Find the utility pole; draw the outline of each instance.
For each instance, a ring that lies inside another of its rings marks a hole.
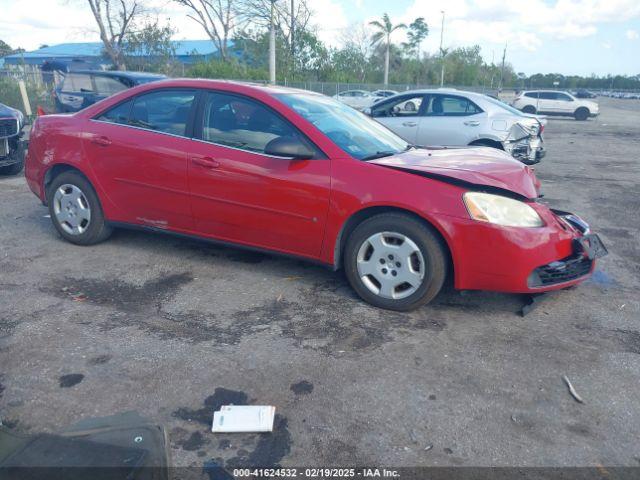
[[[504,76],[505,62],[507,47],[507,43],[505,43],[502,60],[501,71],[499,87],[498,92],[499,93],[502,91],[503,85]]]
[[[444,81],[444,60],[443,39],[444,30],[445,10],[441,11],[442,15],[441,34],[440,42],[441,64],[441,79],[440,86],[443,87]]]
[[[269,76],[271,85],[276,83],[276,62],[275,21],[274,17],[275,13],[275,0],[271,0],[270,19],[269,47]]]

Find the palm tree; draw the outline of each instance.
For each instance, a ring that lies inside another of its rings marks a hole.
[[[369,22],[369,25],[374,27],[378,30],[372,35],[371,40],[373,46],[384,40],[385,42],[385,59],[384,80],[384,84],[388,85],[390,47],[391,42],[390,40],[391,34],[398,29],[405,29],[406,25],[402,23],[395,25],[392,24],[387,13],[384,13],[380,22],[377,20]]]

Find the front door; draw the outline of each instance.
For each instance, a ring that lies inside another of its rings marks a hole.
[[[411,144],[418,144],[423,145],[417,137],[422,113],[425,96],[422,94],[409,94],[407,95],[397,96],[390,100],[384,101],[371,107],[373,117],[405,140]]]
[[[222,240],[312,257],[317,257],[320,253],[329,203],[330,185],[330,161],[318,150],[317,158],[310,160],[295,160],[271,156],[264,153],[266,145],[272,140],[282,136],[295,137],[310,143],[295,127],[273,110],[255,99],[218,92],[205,92],[196,122],[195,131],[197,138],[190,149],[189,178],[195,226],[199,233]]]
[[[109,220],[128,222],[165,229],[191,231],[193,227],[190,205],[187,175],[187,151],[192,142],[189,138],[188,125],[196,94],[195,90],[167,89],[141,95],[116,106],[87,122],[84,145],[94,173],[103,192],[117,209],[116,217]]]

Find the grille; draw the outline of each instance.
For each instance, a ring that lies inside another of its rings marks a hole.
[[[18,131],[18,124],[17,119],[13,118],[0,118],[0,138],[4,137],[8,137],[12,136],[17,135]]]
[[[567,258],[567,259],[550,263],[550,264],[539,267],[532,272],[528,282],[530,287],[545,286],[561,283],[577,279],[588,274],[592,266],[592,261],[587,257],[580,255]]]

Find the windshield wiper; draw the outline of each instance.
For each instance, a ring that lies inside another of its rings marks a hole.
[[[393,151],[379,151],[375,153],[364,157],[360,160],[367,161],[390,156],[394,155],[399,152]]]

